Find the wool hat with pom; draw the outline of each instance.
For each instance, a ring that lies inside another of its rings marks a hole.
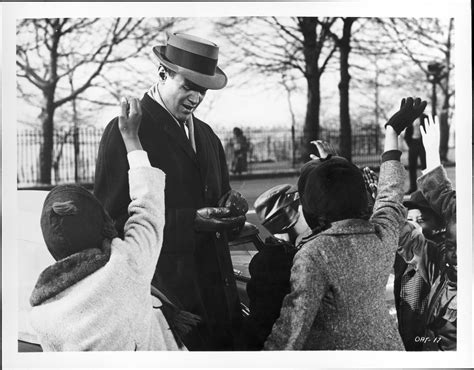
[[[321,226],[321,222],[333,222],[353,218],[368,218],[368,205],[367,192],[362,174],[359,168],[342,157],[335,156],[331,156],[326,159],[318,159],[307,162],[302,168],[300,177],[298,181],[298,189],[305,219],[312,230]]]
[[[50,253],[56,260],[60,260],[86,249],[95,248],[100,249],[105,238],[110,239],[114,238],[117,234],[112,221],[97,198],[86,189],[77,185],[59,185],[52,189],[45,199],[40,222],[43,235],[45,242]]]

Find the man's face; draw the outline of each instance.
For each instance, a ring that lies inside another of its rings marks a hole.
[[[417,226],[421,227],[424,236],[429,239],[433,238],[439,232],[443,225],[440,225],[436,215],[431,212],[425,210],[415,209],[409,209],[407,216],[407,220],[413,223]]]
[[[202,101],[206,93],[207,89],[198,86],[187,80],[180,74],[177,74],[173,77],[169,76],[160,88],[160,94],[167,108],[170,112],[178,121],[183,122],[192,114]]]

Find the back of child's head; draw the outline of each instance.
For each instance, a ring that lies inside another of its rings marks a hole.
[[[367,219],[369,215],[367,193],[363,177],[361,172],[358,167],[348,161],[344,158],[335,156],[324,160],[314,160],[307,163],[302,167],[301,173],[298,183],[298,189],[305,218],[311,230],[321,226],[325,222],[329,223],[352,218]]]
[[[41,227],[44,239],[48,249],[52,256],[57,260],[63,259],[71,255],[86,249],[95,248],[101,248],[104,238],[111,239],[117,235],[117,233],[113,226],[113,223],[101,204],[91,193],[81,186],[75,185],[59,185],[51,190],[47,196],[44,203],[41,218]]]

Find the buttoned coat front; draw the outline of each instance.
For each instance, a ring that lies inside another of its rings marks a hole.
[[[392,268],[398,241],[400,227],[405,218],[406,212],[402,205],[403,191],[404,169],[399,161],[391,160],[382,163],[378,194],[370,220],[356,219],[349,219],[333,222],[330,228],[310,238],[295,255],[291,272],[291,292],[285,297],[280,314],[265,345],[266,350],[405,350],[396,328],[395,320],[390,318],[388,307],[385,301],[385,289]]]
[[[143,148],[148,154],[152,166],[162,169],[166,174],[165,201],[166,213],[163,246],[152,283],[174,302],[184,309],[199,315],[203,318],[203,324],[184,342],[189,349],[231,349],[233,338],[240,324],[240,308],[227,241],[226,233],[199,233],[194,230],[194,221],[196,210],[203,207],[216,206],[220,198],[230,190],[227,164],[221,142],[210,127],[193,116],[196,153],[170,113],[146,94],[141,101],[142,117],[139,135]],[[114,118],[107,126],[101,140],[97,161],[94,193],[100,199],[115,222],[120,232],[128,216],[126,207],[130,201],[126,175],[128,167],[125,154],[125,148],[118,129],[118,119]]]

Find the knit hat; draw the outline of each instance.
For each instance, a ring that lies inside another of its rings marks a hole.
[[[48,249],[51,254],[56,260],[60,260],[86,249],[95,248],[101,248],[104,238],[113,239],[117,234],[112,221],[96,197],[84,188],[77,185],[59,185],[52,189],[46,198],[43,207],[41,218],[41,227],[44,239]]]
[[[284,233],[296,223],[299,217],[298,208],[300,203],[299,200],[299,196],[296,187],[286,184],[282,184],[274,187],[261,194],[255,201],[254,206],[257,215],[262,222],[262,225],[273,234],[279,234]]]
[[[336,156],[331,156],[326,159],[321,160],[319,159],[308,162],[302,167],[300,177],[298,183],[298,191],[300,195],[304,215],[307,222],[311,229],[315,229],[322,226],[322,223],[326,224],[332,222],[352,218],[366,218],[368,215],[368,209],[367,192],[362,174],[358,167],[348,161],[344,158]]]
[[[407,201],[403,202],[403,205],[408,209],[414,209],[427,210],[433,212],[435,211],[430,207],[430,206],[428,202],[420,190],[417,190],[410,195],[410,199]]]

